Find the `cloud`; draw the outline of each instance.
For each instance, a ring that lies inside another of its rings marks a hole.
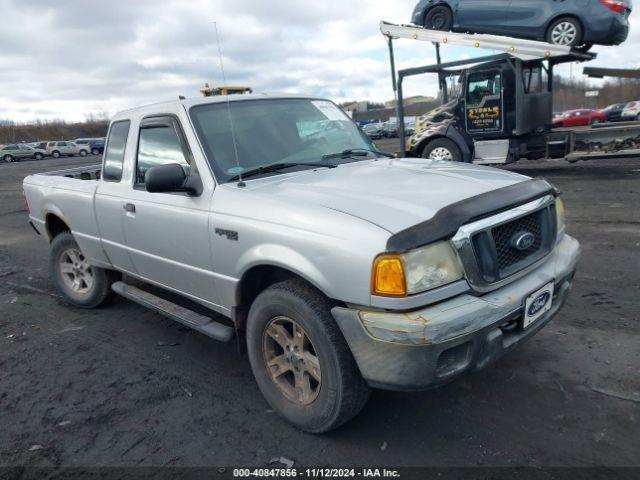
[[[21,121],[43,118],[83,119],[89,113],[105,112],[112,114],[122,109],[184,95],[197,97],[204,82],[222,84],[214,22],[218,27],[228,84],[250,85],[257,91],[300,93],[327,96],[337,101],[356,99],[387,100],[393,97],[385,42],[377,26],[381,19],[397,22],[408,22],[416,0],[323,0],[236,0],[231,3],[225,0],[108,0],[0,0],[4,31],[0,38],[0,117]],[[435,62],[433,47],[420,42],[398,41],[397,46],[398,68]],[[633,31],[630,40],[620,48],[602,47],[600,65],[636,66],[634,52],[640,44],[640,32]],[[406,94],[435,94],[436,84],[433,78],[424,77],[407,82]],[[445,59],[461,58],[470,52],[459,49],[444,49]]]

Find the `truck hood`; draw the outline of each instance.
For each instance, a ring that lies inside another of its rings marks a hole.
[[[270,199],[281,201],[285,205],[299,206],[303,204],[311,204],[347,214],[365,220],[390,232],[395,233],[430,219],[442,208],[465,199],[527,180],[525,176],[492,168],[426,159],[405,158],[364,161],[341,165],[337,168],[312,170],[265,178],[249,182],[247,186],[254,194],[266,196]]]

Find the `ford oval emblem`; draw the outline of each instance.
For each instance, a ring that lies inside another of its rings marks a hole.
[[[538,297],[534,299],[529,308],[526,314],[530,317],[535,316],[539,312],[546,306],[550,298],[551,293],[547,291],[542,293]]]
[[[514,234],[511,240],[511,246],[516,249],[520,251],[525,251],[531,248],[534,244],[536,239],[534,234],[530,232],[519,232]]]

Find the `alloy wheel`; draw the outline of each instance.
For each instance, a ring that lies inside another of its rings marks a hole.
[[[279,390],[288,400],[301,406],[305,406],[314,402],[320,392],[322,377],[320,363],[312,342],[305,330],[293,319],[283,316],[277,316],[270,321],[263,333],[263,358],[270,377]]]
[[[558,45],[566,46],[570,46],[574,44],[577,38],[577,30],[575,25],[570,22],[566,21],[560,23],[553,28],[551,35],[552,43]]]
[[[59,268],[63,282],[70,290],[77,294],[85,294],[89,292],[93,286],[94,282],[94,277],[92,269],[86,258],[78,249],[71,248],[64,251],[60,257],[59,264]]]

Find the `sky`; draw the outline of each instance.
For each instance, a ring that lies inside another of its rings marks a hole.
[[[0,0],[1,33],[0,38],[0,119],[27,122],[37,119],[83,120],[90,115],[111,115],[123,109],[184,96],[197,97],[205,81],[218,86],[222,80],[214,22],[218,29],[227,84],[249,85],[257,92],[303,93],[327,97],[338,102],[349,100],[385,101],[393,98],[386,45],[378,26],[381,19],[398,23],[409,22],[416,0],[158,0]],[[640,68],[640,26],[640,7],[632,15],[632,33],[627,42],[620,47],[594,47],[600,57],[591,66]],[[434,50],[430,44],[400,39],[396,51],[398,68],[435,63]],[[406,86],[406,95],[435,95],[437,86],[432,75],[410,80]],[[464,48],[448,47],[442,50],[445,61],[479,55]],[[573,77],[581,77],[582,66],[573,66]],[[567,66],[561,73],[567,75],[571,72]]]

